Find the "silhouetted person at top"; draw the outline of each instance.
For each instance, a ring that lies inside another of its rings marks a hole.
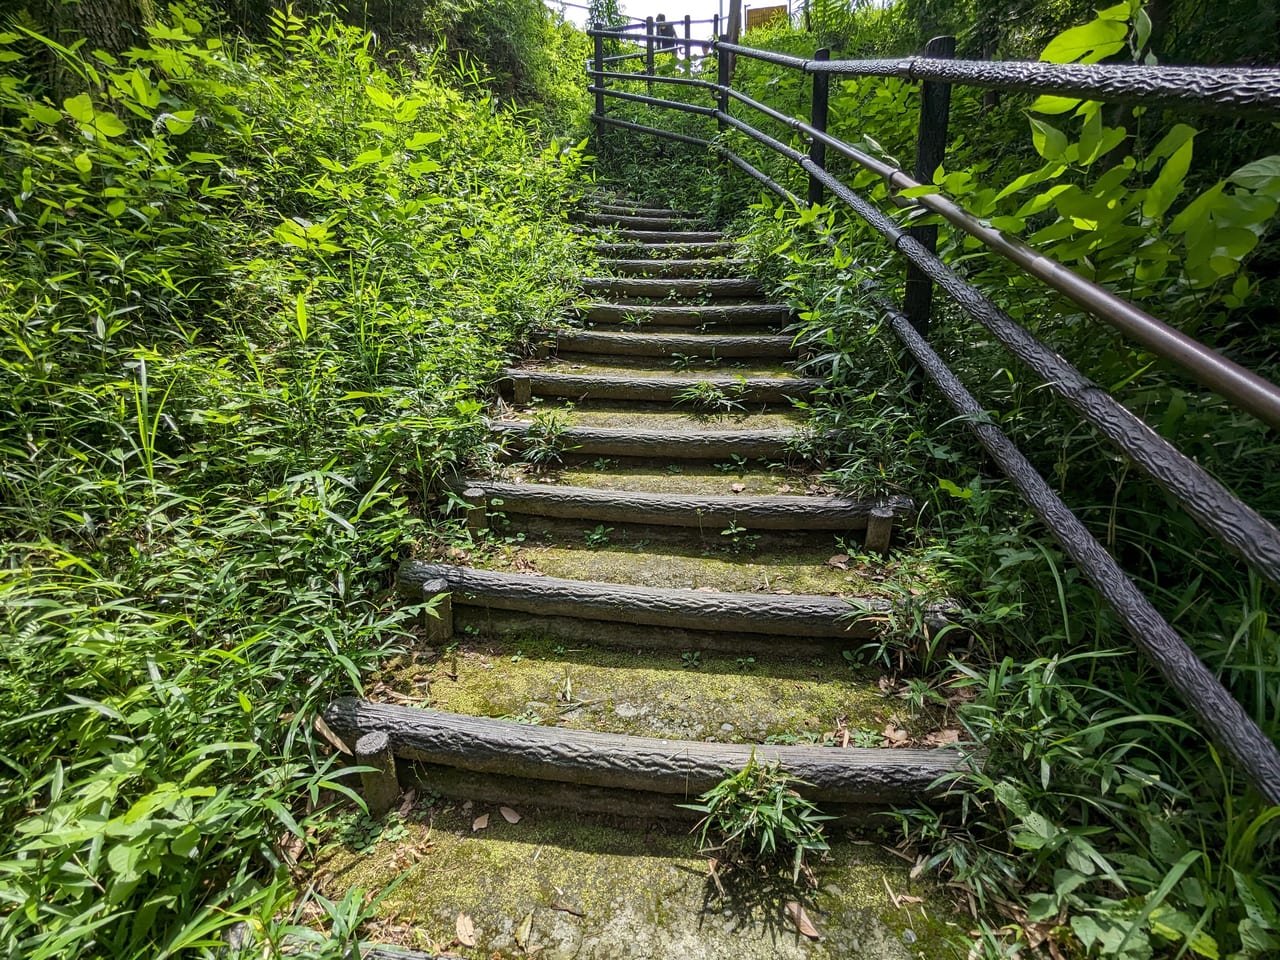
[[[676,49],[676,34],[674,24],[666,22],[665,14],[658,14],[655,19],[656,32],[659,37],[668,39],[663,39],[656,42],[656,49],[660,51]]]

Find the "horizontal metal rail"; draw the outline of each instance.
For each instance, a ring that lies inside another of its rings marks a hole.
[[[593,113],[590,118],[594,122],[655,136],[666,139],[710,149],[714,148],[712,142],[707,140],[658,128]]]
[[[647,54],[644,50],[638,52],[605,56],[602,62],[607,63],[625,61],[635,59],[642,59],[646,58]]]
[[[614,98],[696,114],[713,118],[716,114],[715,108],[643,95],[614,90],[606,87],[592,86],[587,88],[589,93],[602,93],[607,97]]]
[[[657,44],[688,46],[698,46],[708,51],[717,45],[717,41],[668,35],[645,33],[639,34],[618,32],[607,30],[599,31],[589,28],[587,32],[590,36],[599,36],[611,39],[622,39],[630,41],[652,41]],[[683,21],[667,21],[673,27],[678,23],[683,23]]]
[[[1013,443],[994,423],[959,379],[901,313],[882,303],[894,332],[1019,492],[1057,541],[1122,619],[1134,643],[1157,668],[1168,684],[1192,707],[1204,728],[1248,774],[1270,804],[1280,803],[1280,750],[1167,621]]]
[[[1280,115],[1280,72],[1274,69],[1234,67],[1220,68],[1095,64],[1058,64],[1033,61],[972,61],[918,57],[870,60],[821,60],[801,58],[720,41],[713,48],[809,73],[827,73],[854,76],[896,77],[913,81],[926,80],[1018,92],[1117,102],[1169,105],[1208,111],[1229,109],[1237,113],[1272,116]]]
[[[606,71],[599,71],[590,69],[586,71],[589,78],[610,80],[650,82],[701,88],[714,91],[718,88],[715,83],[697,78],[656,75],[650,76],[643,73],[629,73]]]

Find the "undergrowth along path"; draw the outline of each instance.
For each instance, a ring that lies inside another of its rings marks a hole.
[[[617,820],[677,824],[690,814],[679,807],[754,762],[774,763],[807,782],[798,789],[850,824],[870,809],[932,796],[963,759],[925,709],[908,716],[851,654],[869,639],[902,625],[900,598],[884,588],[878,560],[890,555],[893,523],[913,508],[903,497],[865,502],[825,490],[814,471],[827,439],[808,431],[799,401],[823,384],[792,369],[798,353],[784,332],[789,308],[764,301],[723,235],[696,228],[681,212],[606,201],[582,218],[598,239],[601,274],[582,283],[589,304],[573,312],[532,360],[507,369],[493,427],[509,454],[492,476],[471,478],[455,491],[468,510],[469,545],[434,543],[398,571],[402,594],[437,603],[424,626],[430,645],[391,665],[371,685],[368,700],[340,699],[325,713],[329,727],[385,772],[369,775],[370,797],[397,795],[405,785],[462,803],[440,808],[466,818],[488,803],[524,811],[554,833],[584,814],[617,847]],[[668,951],[691,935],[701,956],[740,956],[777,947],[779,919],[790,934],[786,956],[929,956],[880,935],[860,944],[857,929],[871,922],[863,907],[802,890],[754,891],[749,909],[706,888],[702,911],[737,913],[741,926],[731,948],[720,930],[665,932],[661,917],[627,921],[654,928],[631,942]],[[432,945],[446,939],[454,917],[466,914],[488,956],[526,951],[532,932],[502,908],[480,917],[476,883],[438,891],[416,921]],[[545,890],[516,911],[546,916],[544,956],[640,956],[602,933],[607,919],[575,908],[576,933]],[[829,939],[807,937],[784,911],[795,897],[832,928]],[[330,869],[348,882],[379,882],[376,867],[341,857]],[[916,606],[917,628],[940,630],[949,611],[946,603]],[[489,829],[488,814],[476,817],[471,832]],[[488,880],[501,889],[505,870],[493,868]],[[400,763],[369,751],[383,743]]]

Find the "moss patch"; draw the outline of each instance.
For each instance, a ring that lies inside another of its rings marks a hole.
[[[562,359],[531,365],[531,369],[555,373],[589,376],[650,377],[655,378],[676,377],[683,378],[750,377],[793,378],[797,375],[791,367],[780,364],[751,363],[726,360],[710,363],[703,359],[694,359],[686,364],[676,364],[659,357],[620,357],[610,358],[608,363],[589,363]]]
[[[530,408],[535,412],[557,409],[565,410],[567,422],[574,426],[612,427],[617,428],[627,427],[665,431],[677,435],[702,430],[796,430],[803,426],[804,416],[798,411],[789,411],[776,405],[768,412],[755,412],[756,404],[746,411],[724,414],[699,414],[692,409],[685,411],[667,404],[597,401],[587,405],[539,403]]]
[[[404,872],[404,877],[376,909],[390,924],[413,926],[417,946],[445,950],[454,942],[457,916],[466,913],[474,923],[478,945],[470,949],[453,946],[448,952],[466,957],[515,957],[536,953],[545,960],[675,957],[774,958],[846,958],[858,960],[950,960],[968,925],[942,890],[907,878],[908,864],[882,853],[876,845],[836,839],[828,861],[817,866],[818,889],[799,892],[784,880],[753,876],[727,880],[724,897],[713,885],[692,837],[672,832],[680,828],[623,829],[582,816],[521,808],[522,821],[510,825],[491,806],[442,804],[414,812],[401,840],[379,844],[366,854],[342,847],[322,858],[318,877],[323,893],[333,897],[354,886],[380,892]],[[800,899],[823,935],[817,943],[799,937],[785,913],[786,900]],[[922,902],[895,905],[885,885],[897,895],[909,894]],[[488,829],[472,832],[472,819],[489,813]]]
[[[794,469],[766,469],[755,464],[726,461],[719,466],[695,463],[673,465],[677,468],[644,462],[624,463],[616,459],[602,457],[595,460],[550,470],[535,475],[524,464],[510,465],[501,472],[506,478],[541,483],[555,483],[601,489],[662,493],[719,495],[738,494],[746,496],[773,495],[796,495],[830,493],[829,489],[820,485],[816,474]],[[733,486],[740,483],[744,489],[734,491]]]
[[[408,697],[428,696],[422,704],[446,711],[477,716],[509,717],[572,728],[654,737],[734,743],[783,742],[819,742],[834,730],[841,716],[856,740],[862,730],[866,745],[879,746],[880,731],[899,705],[883,696],[872,675],[853,670],[838,652],[819,658],[745,657],[689,652],[620,651],[580,645],[569,648],[552,640],[530,637],[498,643],[467,643],[454,652],[392,661],[378,678],[386,688]]]

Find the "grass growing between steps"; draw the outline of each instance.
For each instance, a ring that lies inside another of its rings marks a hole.
[[[294,919],[290,864],[305,853],[346,782],[311,729],[315,712],[336,694],[358,691],[362,674],[407,634],[412,612],[389,596],[390,571],[403,546],[425,526],[422,514],[442,475],[488,453],[478,393],[532,326],[548,324],[566,298],[581,246],[561,219],[584,155],[550,142],[486,93],[412,57],[389,68],[372,56],[373,38],[331,19],[276,15],[267,40],[255,47],[175,9],[125,57],[107,60],[13,32],[0,35],[0,377],[7,393],[0,415],[0,723],[0,956],[149,958],[217,955],[224,931],[244,920],[262,950],[278,944]],[[309,946],[307,956],[346,957],[354,931],[350,909],[333,906],[333,940]],[[32,64],[57,59],[66,95],[45,84]]]
[[[322,891],[332,896],[353,885],[379,891],[404,876],[377,907],[384,935],[403,937],[407,945],[469,957],[508,958],[535,954],[547,960],[645,960],[659,956],[861,960],[953,960],[969,924],[945,889],[909,879],[910,865],[873,843],[838,837],[828,860],[817,865],[818,887],[810,893],[772,876],[726,884],[725,896],[716,890],[693,838],[668,825],[655,829],[640,821],[617,823],[580,815],[551,813],[524,804],[514,795],[507,801],[523,818],[516,824],[505,822],[496,805],[461,803],[439,799],[411,810],[398,838],[366,846],[338,847],[319,859],[318,878]],[[815,942],[800,936],[784,909],[789,900],[801,901],[822,936]],[[467,916],[475,927],[476,946],[468,950],[455,945],[459,914]],[[486,828],[473,831],[474,820],[488,814]],[[431,801],[429,783],[419,789]]]
[[[822,656],[798,657],[782,643],[776,654],[732,655],[693,650],[658,652],[640,649],[612,649],[531,635],[495,641],[465,636],[455,648],[404,655],[388,663],[369,683],[372,698],[394,703],[415,703],[444,711],[640,736],[733,743],[839,743],[846,729],[852,746],[881,746],[885,725],[905,731],[914,741],[927,737],[940,717],[937,709],[916,708],[878,686],[879,673],[855,666],[834,643]]]

